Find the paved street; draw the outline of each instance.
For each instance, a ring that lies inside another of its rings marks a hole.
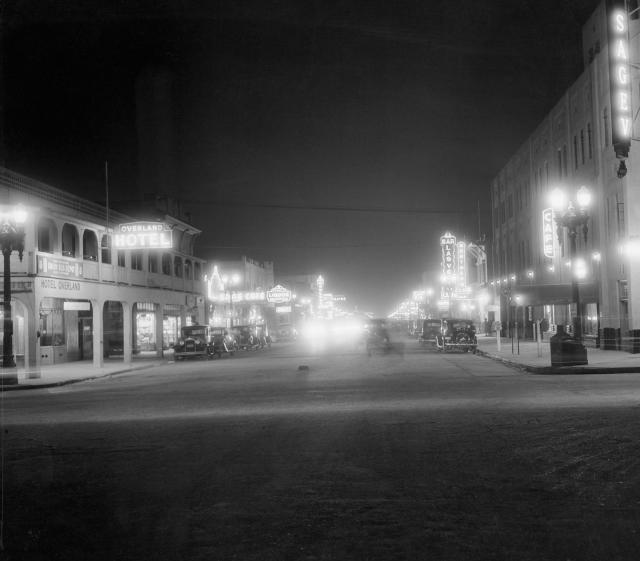
[[[366,356],[362,350],[342,349],[332,355],[287,344],[222,360],[177,363],[55,388],[2,394],[4,470],[4,557],[8,559],[208,559],[635,559],[640,540],[637,533],[640,498],[637,439],[640,374],[543,376],[526,373],[477,355],[428,353],[409,340],[405,355]]]

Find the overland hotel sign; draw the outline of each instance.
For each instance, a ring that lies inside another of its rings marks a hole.
[[[149,222],[134,222],[121,224],[117,226],[117,232],[114,236],[114,248],[119,249],[172,249],[172,231],[170,226],[165,223],[147,221]]]

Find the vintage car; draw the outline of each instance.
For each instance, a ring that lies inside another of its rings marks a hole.
[[[440,351],[459,350],[465,352],[475,352],[477,348],[476,328],[472,320],[464,319],[448,318],[442,320],[442,330],[440,334],[436,336],[436,346]]]
[[[227,354],[233,356],[235,352],[239,347],[237,342],[234,336],[228,332],[228,330],[224,328],[214,328],[216,327],[210,329],[211,342],[213,346],[213,354],[221,358],[223,354]]]
[[[211,338],[209,326],[201,325],[191,325],[181,327],[181,336],[174,348],[174,357],[176,361],[188,358],[211,358],[214,354],[214,346]]]
[[[436,338],[443,333],[443,320],[439,319],[427,319],[423,321],[422,332],[419,338],[420,345],[430,348],[436,348]]]

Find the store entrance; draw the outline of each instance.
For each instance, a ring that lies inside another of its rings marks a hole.
[[[79,331],[78,335],[80,355],[80,360],[93,360],[93,341],[92,318],[80,317],[78,323],[78,329]]]

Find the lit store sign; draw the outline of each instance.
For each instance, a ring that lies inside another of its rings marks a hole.
[[[119,249],[168,249],[172,248],[172,230],[167,224],[155,222],[134,222],[130,223],[120,224],[117,228],[117,232],[114,236],[114,248]]]
[[[456,248],[456,237],[447,232],[440,238],[440,242],[442,254],[442,267],[444,274],[448,277],[454,275],[456,266],[455,256]]]
[[[608,21],[609,43],[608,41],[610,86],[612,109],[612,141],[617,158],[627,158],[632,134],[632,117],[629,62],[628,16],[624,0],[609,0],[608,5]]]
[[[283,303],[287,303],[291,301],[292,295],[291,291],[280,285],[277,285],[266,293],[266,298],[269,303],[279,304]]]
[[[553,258],[555,254],[554,249],[553,226],[553,210],[550,208],[542,210],[543,245],[544,256],[548,258]]]

